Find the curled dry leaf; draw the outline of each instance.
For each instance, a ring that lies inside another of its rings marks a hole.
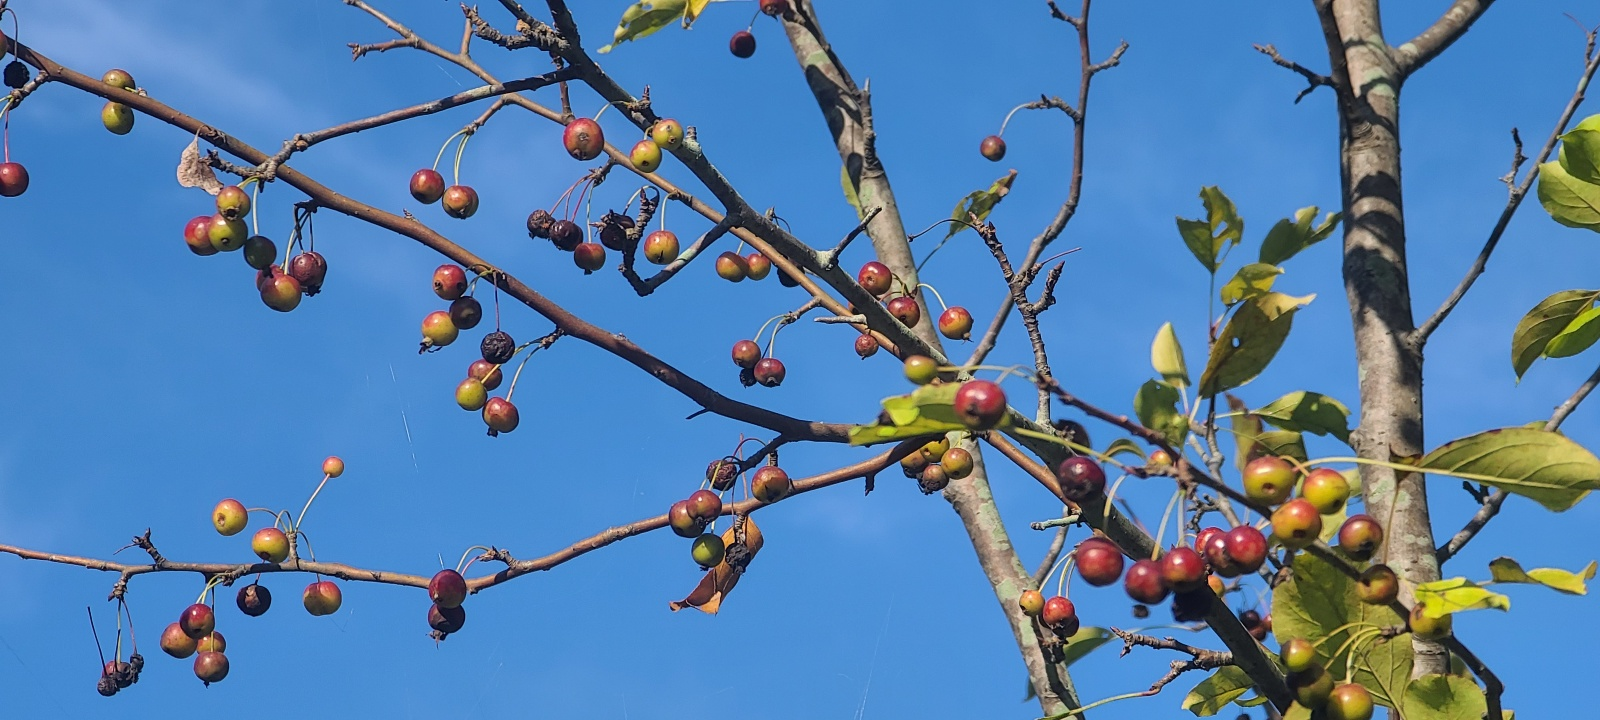
[[[201,155],[198,144],[198,133],[182,152],[176,173],[179,184],[183,187],[198,187],[213,195],[217,195],[225,185],[217,178],[204,157]]]
[[[753,521],[745,515],[721,535],[728,550],[723,562],[707,571],[695,589],[683,600],[670,603],[670,608],[674,611],[692,607],[708,614],[717,614],[722,601],[737,583],[744,570],[742,566],[737,569],[728,563],[742,556],[741,565],[746,565],[763,546],[763,536]],[[744,553],[734,552],[736,533],[739,523],[744,523]]]

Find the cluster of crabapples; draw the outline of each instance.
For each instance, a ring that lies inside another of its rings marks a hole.
[[[485,335],[480,344],[480,358],[469,365],[466,378],[456,387],[455,396],[457,404],[467,411],[480,411],[490,436],[513,431],[520,422],[519,410],[511,403],[509,391],[505,397],[489,396],[501,384],[503,377],[501,366],[510,361],[518,349],[511,335],[498,329]],[[451,345],[459,336],[460,330],[475,328],[483,318],[483,307],[469,292],[469,283],[465,269],[453,264],[438,266],[432,277],[432,289],[439,298],[451,301],[448,309],[430,312],[421,322],[422,338],[419,353]]]
[[[877,261],[869,261],[862,266],[857,274],[857,282],[873,296],[882,300],[888,312],[908,327],[915,328],[922,320],[922,310],[913,294],[915,289],[908,286],[884,264]],[[974,321],[969,311],[960,306],[949,306],[940,315],[936,324],[941,335],[951,340],[969,340]],[[863,352],[859,341],[857,351],[864,358],[876,351],[875,340],[871,350]],[[900,285],[897,295],[894,287]]]
[[[9,143],[5,143],[5,155],[0,165],[0,197],[16,197],[25,193],[29,186],[30,180],[27,170],[21,163],[11,161],[9,155]],[[101,115],[103,123],[107,130],[119,136],[131,132],[135,116],[128,106],[111,100],[103,106]],[[14,89],[22,89],[30,80],[27,66],[16,59],[6,65],[2,74],[5,86]],[[134,80],[129,72],[119,69],[112,69],[105,73],[102,80],[106,84],[132,92],[137,92]],[[0,34],[0,58],[4,57],[7,45],[4,34]],[[0,110],[0,117],[8,112],[13,103],[9,101]]]
[[[950,447],[950,438],[943,437],[932,441],[900,459],[900,469],[907,477],[917,481],[917,487],[921,488],[924,495],[931,495],[942,490],[953,480],[959,480],[972,474],[972,453],[957,447]]]
[[[186,245],[195,255],[206,256],[241,250],[246,263],[256,270],[255,282],[263,304],[281,313],[292,311],[300,304],[302,297],[314,296],[321,290],[326,278],[328,267],[325,257],[313,250],[306,250],[286,259],[285,263],[275,263],[278,251],[275,243],[264,235],[252,234],[245,220],[252,211],[251,195],[240,186],[227,184],[215,195],[215,214],[196,216],[186,223],[183,234]]]
[[[691,557],[703,569],[709,569],[723,562],[727,545],[722,537],[707,530],[723,512],[722,495],[735,487],[739,478],[740,459],[732,456],[713,461],[708,467],[704,484],[687,498],[673,503],[667,511],[668,526],[680,537],[692,538]],[[794,487],[790,476],[773,460],[753,472],[748,480],[748,491],[751,497],[763,503],[774,503],[787,496]]]
[[[214,599],[215,586],[221,578],[212,577],[198,600],[182,611],[177,621],[168,625],[158,641],[163,651],[175,658],[183,659],[194,656],[193,673],[207,685],[224,679],[229,671],[225,637],[216,630],[217,616],[213,606],[205,602],[208,595]],[[252,552],[262,563],[283,563],[291,554],[290,536],[276,524],[253,533],[250,544]],[[303,606],[313,617],[336,613],[342,604],[342,592],[336,583],[319,577],[305,588],[302,595]],[[239,500],[228,498],[218,503],[212,513],[213,528],[222,536],[235,536],[247,528],[249,511]],[[260,585],[259,579],[238,589],[235,604],[244,615],[258,618],[270,609],[273,597],[265,586]],[[338,456],[330,456],[321,464],[325,480],[339,477],[345,470],[344,462]]]

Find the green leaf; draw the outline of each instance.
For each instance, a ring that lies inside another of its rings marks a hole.
[[[1417,584],[1415,588],[1415,597],[1422,606],[1424,615],[1433,618],[1439,618],[1458,612],[1480,609],[1495,609],[1506,611],[1510,609],[1510,599],[1504,595],[1490,591],[1463,577],[1458,577]]]
[[[1207,216],[1201,220],[1176,219],[1180,235],[1193,254],[1212,274],[1216,273],[1224,246],[1230,243],[1236,246],[1242,238],[1243,222],[1239,217],[1234,204],[1221,190],[1214,186],[1208,186],[1199,191]]]
[[[1008,175],[998,179],[986,190],[974,191],[963,198],[955,207],[951,215],[952,221],[945,237],[947,239],[969,228],[969,213],[975,215],[980,223],[986,219],[997,204],[1008,194],[1018,172],[1011,170]]]
[[[1569,227],[1589,229],[1600,232],[1600,185],[1585,182],[1574,177],[1561,167],[1559,161],[1549,161],[1540,166],[1540,173],[1537,185],[1537,195],[1542,205],[1556,222]]]
[[[1382,627],[1404,624],[1404,619],[1386,606],[1361,604],[1355,593],[1354,581],[1328,562],[1307,553],[1294,557],[1292,577],[1275,589],[1272,599],[1273,632],[1280,643],[1292,638],[1303,638],[1321,641],[1318,650],[1321,661],[1335,677],[1344,677],[1346,659],[1344,655],[1336,659],[1327,657],[1350,637],[1349,623],[1365,623]],[[1412,670],[1413,660],[1410,637],[1402,636],[1362,645],[1353,680],[1369,689],[1377,703],[1391,707],[1395,705]]]
[[[1151,362],[1153,367],[1167,384],[1180,388],[1186,387],[1189,383],[1189,376],[1183,352],[1172,325],[1170,322],[1163,324],[1157,333],[1151,348]]]
[[[1218,267],[1218,257],[1220,253],[1220,245],[1214,239],[1206,221],[1185,219],[1180,217],[1176,221],[1180,236],[1191,252],[1210,273],[1215,274]]]
[[[609,52],[621,43],[646,37],[685,17],[685,12],[688,6],[688,0],[642,0],[631,5],[625,10],[619,23],[614,32],[612,44],[599,48],[598,52],[603,54]]]
[[[1315,296],[1296,298],[1279,293],[1269,293],[1240,304],[1213,347],[1199,385],[1200,397],[1211,397],[1220,392],[1243,385],[1258,376],[1269,364],[1288,336],[1295,310],[1311,301]]]
[[[1483,432],[1447,443],[1424,456],[1417,466],[1422,471],[1445,471],[1456,476],[1497,487],[1533,499],[1552,511],[1560,512],[1571,508],[1591,490],[1600,488],[1600,460],[1587,450],[1561,434],[1522,427],[1512,427]]]
[[[1212,716],[1250,690],[1253,682],[1242,669],[1231,664],[1220,668],[1209,677],[1198,684],[1189,692],[1183,701],[1181,707],[1200,717]]]
[[[1189,430],[1188,419],[1177,408],[1180,398],[1178,390],[1169,385],[1156,380],[1148,380],[1139,388],[1134,399],[1135,412],[1141,424],[1150,429],[1162,433],[1174,448],[1181,444]]]
[[[1248,463],[1262,454],[1261,444],[1255,439],[1263,432],[1263,426],[1260,418],[1250,413],[1244,402],[1231,394],[1226,394],[1226,399],[1232,416],[1230,420],[1237,449],[1235,460],[1237,466],[1242,472]]]
[[[1403,711],[1406,720],[1480,720],[1487,713],[1487,703],[1484,694],[1471,679],[1457,675],[1431,674],[1414,679],[1404,692]],[[1507,720],[1511,717],[1510,713],[1504,713]]]
[[[1350,412],[1346,406],[1332,398],[1315,392],[1297,391],[1284,396],[1253,412],[1269,423],[1282,429],[1312,433],[1320,436],[1330,434],[1342,441],[1348,443],[1349,432],[1348,419]]]
[[[1063,666],[1069,666],[1105,644],[1114,636],[1104,628],[1094,627],[1083,627],[1068,640],[1063,652]]]
[[[1512,343],[1512,356],[1513,368],[1519,381],[1535,360],[1544,355],[1554,339],[1573,324],[1578,317],[1591,308],[1600,296],[1600,290],[1568,290],[1555,293],[1547,297],[1530,310],[1519,322],[1513,334]]]
[[[1308,458],[1302,434],[1296,431],[1278,430],[1260,432],[1255,439],[1261,450],[1261,455],[1287,456],[1305,463]]]
[[[1116,438],[1104,451],[1104,455],[1111,457],[1123,453],[1135,455],[1142,461],[1146,460],[1147,456],[1143,448],[1131,439],[1127,438]]]
[[[879,421],[872,424],[852,427],[849,434],[851,444],[859,446],[906,439],[924,435],[944,433],[966,429],[953,412],[953,398],[960,386],[957,382],[918,387],[912,394],[887,398],[882,401],[884,412]]]
[[[1315,205],[1297,210],[1293,218],[1280,220],[1269,231],[1264,240],[1260,251],[1259,262],[1274,265],[1283,263],[1298,253],[1330,236],[1342,218],[1341,213],[1331,212],[1326,214],[1321,222],[1313,225],[1318,209]]]
[[[1282,715],[1283,720],[1311,720],[1313,716],[1311,710],[1295,701]]]
[[[1559,166],[1575,179],[1584,182],[1593,184],[1600,183],[1600,130],[1592,128],[1578,127],[1562,136],[1562,142],[1558,158]]]
[[[1512,583],[1539,584],[1567,594],[1586,595],[1586,581],[1591,580],[1596,576],[1597,562],[1591,561],[1579,574],[1556,568],[1537,568],[1525,571],[1516,561],[1508,557],[1500,557],[1490,562],[1491,575],[1494,581],[1500,583]]]
[[[1275,265],[1263,263],[1253,263],[1241,267],[1232,278],[1218,291],[1223,305],[1230,307],[1244,300],[1264,295],[1270,291],[1277,276],[1283,273],[1283,269]]]
[[[1580,314],[1570,322],[1568,326],[1549,342],[1544,352],[1544,357],[1557,358],[1568,357],[1579,354],[1593,345],[1600,337],[1600,307],[1591,307]]]
[[[847,202],[855,209],[858,219],[864,217],[859,198],[857,189],[851,179],[847,166],[841,165],[841,185]]]

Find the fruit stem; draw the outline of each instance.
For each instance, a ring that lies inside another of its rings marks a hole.
[[[1150,559],[1154,560],[1158,558],[1160,554],[1167,522],[1172,516],[1172,512],[1178,501],[1185,494],[1181,488],[1174,491],[1167,504],[1160,522],[1158,526],[1157,536],[1153,545]]]
[[[261,185],[255,178],[250,178],[240,185],[253,183],[252,188],[251,216],[252,228],[252,234],[259,235],[259,217],[260,213],[257,211],[259,192]]]
[[[286,521],[284,516],[289,514],[287,510],[279,510],[274,513],[275,518],[274,527],[277,527],[281,530],[287,528],[290,532],[294,529],[291,515],[290,520]]]
[[[918,288],[925,288],[933,293],[940,304],[942,311],[948,309],[948,307],[942,297],[942,296],[932,285],[924,283],[919,283]]]
[[[1117,491],[1122,483],[1130,476],[1126,474],[1122,474],[1111,485],[1106,494],[1105,508],[1102,521],[1104,523],[1109,520],[1109,515],[1113,509]]]
[[[754,337],[755,342],[759,344],[761,336],[763,335],[770,324],[785,317],[787,315],[780,315],[769,318],[758,330]]]
[[[1067,583],[1067,579],[1075,565],[1076,550],[1068,553],[1066,563],[1057,579],[1057,588],[1056,595],[1066,598],[1071,586]]]
[[[1040,584],[1041,587],[1066,563],[1076,555],[1076,549],[1060,557],[1057,561],[1043,577]]]
[[[295,532],[299,532],[300,527],[303,523],[305,515],[316,498],[331,476],[325,473],[324,477],[306,502],[294,523],[293,527]]]
[[[1330,663],[1349,650],[1349,655],[1346,660],[1346,671],[1345,682],[1349,683],[1353,677],[1354,667],[1353,658],[1355,646],[1360,640],[1373,638],[1381,635],[1383,630],[1375,629],[1370,629],[1352,633],[1334,653],[1329,656]]]
[[[1014,107],[1005,117],[996,136],[1002,136],[1009,122],[1017,112],[1028,107],[1032,103],[1026,103]]]
[[[479,545],[475,545],[466,549],[462,555],[455,568],[458,573],[464,571],[463,562],[470,566],[467,562],[468,556],[475,550],[481,550],[485,552],[491,551],[491,548]]]
[[[442,145],[431,168],[436,171],[437,167],[450,143],[453,141],[465,131],[463,130],[452,134]]]
[[[1047,259],[1038,262],[1037,265],[1043,265],[1062,257],[1082,250],[1082,247],[1076,247],[1071,249],[1061,252]]]
[[[453,184],[459,185],[459,169],[466,144],[473,134],[473,133],[463,131],[461,134],[461,140],[459,144],[455,155],[453,167]]]
[[[537,349],[537,348],[528,352],[514,374],[513,379],[509,387],[506,396],[506,401],[510,402],[521,373],[526,364],[533,356]]]
[[[1148,691],[1134,692],[1110,697],[1090,703],[1079,708],[1043,718],[1040,720],[1064,720],[1081,714],[1097,707],[1118,701],[1143,697],[1148,697],[1154,693]]]
[[[1132,472],[1128,467],[1111,456],[1089,447],[1072,442],[1053,434],[1040,432],[1021,427],[1013,427],[1009,430],[1016,434],[1056,443],[1080,453],[1091,456],[1103,462],[1118,468],[1125,473]]]
[[[296,533],[296,537],[305,541],[311,562],[316,562],[314,549],[308,535],[297,530]],[[320,581],[320,572],[318,575]],[[297,556],[295,560],[299,560]]]

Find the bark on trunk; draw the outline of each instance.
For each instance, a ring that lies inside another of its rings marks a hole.
[[[855,82],[829,47],[809,0],[795,0],[793,18],[785,21],[784,28],[807,82],[820,107],[862,208],[883,208],[866,229],[877,257],[910,288],[922,309],[923,320],[912,330],[934,348],[942,348],[933,318],[920,291],[910,246],[886,171],[877,159],[868,95]],[[972,475],[950,484],[943,493],[961,519],[982,568],[1011,627],[1030,680],[1045,715],[1057,714],[1080,706],[1065,668],[1045,661],[1031,622],[1016,602],[1021,592],[1034,586],[1031,576],[1017,556],[990,492],[979,447],[969,441],[963,445],[973,454],[975,465]]]
[[[1350,440],[1361,457],[1385,461],[1423,454],[1422,355],[1413,338],[1414,326],[1406,261],[1400,161],[1399,108],[1401,73],[1383,35],[1377,0],[1334,0],[1320,5],[1339,95],[1341,178],[1344,221],[1343,271],[1359,367],[1360,421]],[[1361,467],[1366,510],[1386,528],[1382,559],[1401,576],[1403,597],[1410,601],[1415,584],[1439,579],[1423,474],[1398,474],[1388,468]],[[1448,672],[1449,659],[1439,644],[1413,640],[1416,653],[1415,675]]]

